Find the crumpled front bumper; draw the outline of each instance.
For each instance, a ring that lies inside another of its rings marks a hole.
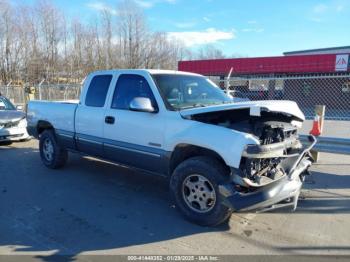
[[[224,199],[224,204],[228,206],[235,211],[260,211],[260,212],[274,209],[282,207],[291,206],[294,211],[297,207],[297,203],[303,183],[303,178],[304,174],[311,165],[312,161],[309,156],[309,152],[315,144],[317,142],[315,137],[311,136],[310,139],[312,143],[300,153],[301,154],[290,159],[288,164],[289,166],[289,173],[280,179],[265,186],[259,188],[254,191],[246,193],[240,192],[236,190],[232,183],[223,185],[219,185],[219,190]]]

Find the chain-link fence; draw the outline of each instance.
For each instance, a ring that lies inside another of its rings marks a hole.
[[[280,77],[265,77],[253,78],[231,77],[229,81],[211,77],[211,79],[218,83],[221,88],[226,89],[228,88],[228,92],[234,97],[236,101],[255,100],[289,100],[296,101],[308,119],[311,119],[314,115],[314,111],[315,105],[326,105],[326,120],[350,120],[350,74],[342,75],[329,75],[296,76]],[[81,84],[39,84],[34,87],[34,93],[32,97],[39,100],[69,100],[78,99],[81,91]],[[0,92],[9,98],[16,104],[24,104],[27,100],[24,86],[0,86]]]
[[[29,99],[44,100],[72,100],[79,99],[80,94],[81,90],[81,84],[40,84],[33,86],[17,86],[13,85],[5,86],[0,86],[0,93],[5,96],[9,98],[13,103],[18,104],[25,104]],[[31,96],[30,98],[29,94],[28,89],[32,89]]]
[[[326,111],[325,120],[350,120],[350,74],[345,75],[323,75],[301,76],[275,77],[266,77],[252,78],[232,77],[228,80],[211,79],[219,84],[221,88],[226,89],[228,88],[228,92],[234,97],[236,101],[255,100],[289,100],[296,101],[307,118],[310,119],[314,116],[315,105],[326,105]]]
[[[10,99],[13,103],[18,104],[24,104],[25,99],[25,95],[24,88],[20,86],[5,85],[1,85],[3,86],[0,86],[0,93]]]

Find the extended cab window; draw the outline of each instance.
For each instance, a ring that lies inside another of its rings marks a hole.
[[[123,109],[128,110],[131,101],[136,97],[145,97],[150,99],[154,108],[157,108],[157,105],[154,96],[150,87],[147,81],[143,76],[130,74],[124,74],[119,77],[116,86],[114,93],[111,107],[115,109]]]
[[[85,101],[85,105],[87,106],[98,107],[103,107],[105,103],[106,98],[110,83],[112,79],[112,75],[98,75],[93,77],[89,86],[86,97]]]

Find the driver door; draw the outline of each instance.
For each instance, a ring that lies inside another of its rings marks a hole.
[[[122,164],[139,168],[158,173],[163,171],[164,165],[163,135],[165,124],[161,112],[158,112],[158,106],[149,84],[144,76],[136,74],[121,74],[118,79],[110,105],[105,112],[104,133],[104,153],[105,157]],[[130,102],[136,97],[145,97],[150,99],[157,112],[152,113],[135,111],[130,110]]]

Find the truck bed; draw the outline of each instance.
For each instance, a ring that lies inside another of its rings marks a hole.
[[[29,101],[28,106],[27,113],[28,111],[27,119],[29,128],[37,126],[38,121],[46,121],[52,124],[56,129],[60,129],[72,132],[75,132],[75,125],[74,121],[75,115],[75,111],[79,102],[78,100],[72,100],[68,101]]]

